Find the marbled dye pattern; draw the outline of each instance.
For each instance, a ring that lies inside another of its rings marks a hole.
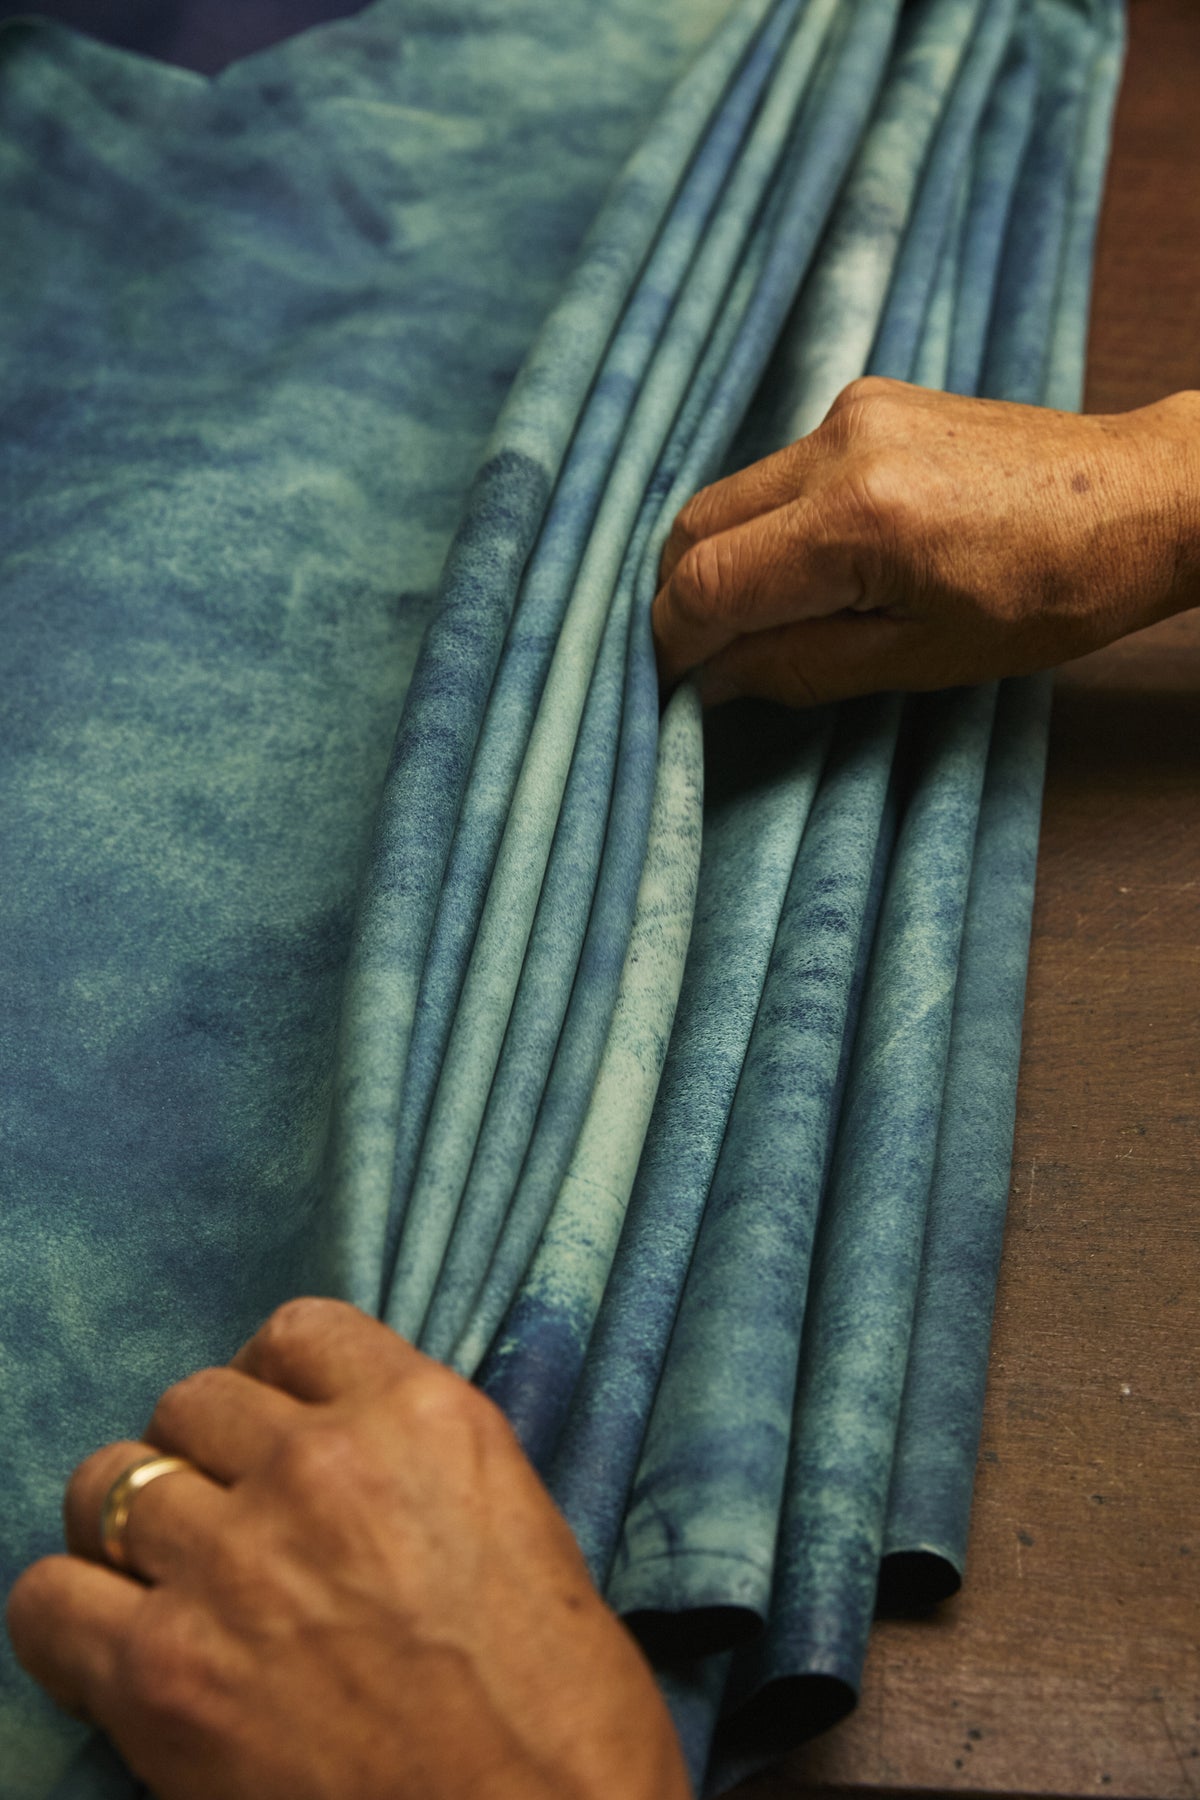
[[[689,3],[675,8],[466,6],[449,26],[442,10],[389,4],[204,80],[107,51],[54,28],[21,25],[0,33],[0,180],[4,201],[4,654],[0,802],[7,855],[3,1059],[6,1306],[3,1423],[7,1571],[58,1543],[60,1488],[72,1464],[102,1438],[138,1432],[160,1388],[186,1368],[226,1356],[276,1302],[305,1284],[337,1284],[318,1259],[314,1214],[328,1190],[329,1115],[349,938],[396,723],[452,531],[502,400],[617,170],[659,111],[664,91],[725,9]],[[79,1734],[6,1667],[0,1758],[6,1794],[41,1793]],[[548,443],[530,400],[504,440],[500,531],[524,489],[536,496]],[[547,343],[550,367],[608,333],[588,294]],[[620,307],[630,275],[602,234],[592,242]],[[541,84],[525,78],[535,45]]]
[[[906,1558],[905,1588],[918,1581],[930,1594],[949,1592],[963,1576],[972,1482],[983,1405],[989,1330],[1007,1199],[1020,1032],[1050,700],[1049,679],[1002,683],[985,785],[960,960],[943,1108],[907,1377],[885,1525],[884,1554]],[[1118,5],[1097,9],[1095,44],[1077,142],[1076,169],[1065,215],[1053,333],[1045,380],[1047,402],[1070,409],[1081,404],[1092,246],[1123,44],[1123,17]],[[1037,205],[1034,166],[1017,194],[1017,205]]]
[[[481,1385],[504,1407],[535,1464],[543,1462],[553,1446],[609,1276],[670,1037],[691,932],[701,836],[701,768],[694,754],[700,706],[692,686],[683,684],[668,703],[660,735],[655,800],[633,926],[603,1057],[572,1161],[543,1230],[527,1276],[480,1371]],[[469,1372],[493,1334],[481,1332],[477,1349],[461,1339],[455,1356]]]
[[[702,724],[686,687],[658,723],[648,611],[670,518],[721,467],[806,429],[864,367],[1062,405],[1078,404],[1090,250],[1120,49],[1120,0],[747,0],[721,20],[721,0],[515,0],[378,0],[364,12],[201,81],[32,25],[0,33],[0,181],[6,214],[5,644],[0,805],[10,857],[2,1092],[10,1280],[4,1438],[9,1568],[53,1544],[63,1475],[98,1438],[137,1431],[159,1387],[189,1366],[226,1355],[278,1299],[304,1285],[357,1298],[481,1381],[507,1408],[617,1606],[681,1661],[659,1671],[697,1782],[713,1791],[853,1702],[881,1558],[960,1570],[1006,1184],[1045,725],[1045,682],[900,702],[892,695],[805,720],[747,705]],[[48,1793],[79,1735],[6,1669],[0,1770],[15,1799]],[[89,1747],[59,1792],[80,1800],[131,1792],[110,1756]]]

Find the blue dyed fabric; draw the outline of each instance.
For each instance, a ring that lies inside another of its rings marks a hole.
[[[1078,405],[1092,240],[1122,39],[1119,0],[603,0],[383,0],[204,79],[32,22],[0,30],[0,138],[5,648],[0,675],[0,815],[9,852],[0,1071],[4,1170],[6,1571],[57,1545],[61,1484],[95,1442],[139,1432],[159,1390],[187,1368],[226,1357],[280,1299],[305,1288],[355,1299],[479,1382],[504,1407],[577,1534],[597,1580],[654,1656],[698,1789],[715,1792],[854,1703],[876,1591],[933,1598],[960,1580],[1008,1170],[1046,717],[1045,681],[903,701],[892,694],[808,718],[746,704],[704,721],[687,685],[660,717],[648,615],[670,520],[697,486],[810,427],[863,369],[1060,406]],[[6,1796],[128,1796],[130,1779],[6,1663],[0,1671],[0,1774]]]

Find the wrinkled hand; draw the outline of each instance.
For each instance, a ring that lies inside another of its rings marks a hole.
[[[885,689],[929,690],[1054,666],[1200,601],[1200,394],[1182,394],[1129,414],[1090,417],[938,393],[870,377],[845,389],[818,430],[779,453],[699,493],[682,512],[667,545],[653,616],[661,677],[668,686],[699,664],[701,694],[709,703],[746,693],[804,705]]]
[[[78,1467],[65,1498],[67,1554],[34,1563],[12,1589],[8,1622],[20,1660],[63,1706],[99,1724],[160,1800],[612,1800],[684,1800],[689,1788],[667,1714],[639,1651],[594,1590],[574,1541],[493,1404],[381,1325],[342,1303],[306,1299],[282,1307],[227,1367],[202,1370],[164,1393],[142,1443],[109,1444]],[[149,1482],[134,1498],[123,1543],[138,1580],[103,1563],[98,1520],[109,1484],[149,1446],[189,1458],[197,1467]]]

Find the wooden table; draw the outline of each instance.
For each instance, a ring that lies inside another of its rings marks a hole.
[[[1035,910],[1011,1204],[965,1590],[934,1619],[876,1626],[859,1712],[776,1774],[738,1790],[744,1800],[797,1800],[798,1795],[1102,1796],[1109,1800],[1199,1800],[1200,1773],[1200,610],[1070,666],[1058,680]],[[1200,382],[1200,0],[1131,0],[1129,57],[1100,241],[1087,407],[1121,411]]]

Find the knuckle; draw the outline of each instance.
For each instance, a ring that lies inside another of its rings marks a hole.
[[[410,1378],[401,1389],[406,1417],[410,1425],[436,1430],[446,1428],[453,1431],[482,1433],[490,1431],[497,1421],[507,1429],[503,1416],[491,1401],[477,1389],[448,1370],[433,1367]]]
[[[165,1606],[149,1609],[125,1641],[122,1658],[122,1675],[131,1699],[139,1711],[154,1721],[182,1723],[196,1719],[202,1711],[210,1687],[211,1671],[208,1657],[203,1653],[198,1632],[185,1614]]]
[[[174,1438],[185,1421],[210,1400],[217,1398],[223,1387],[223,1373],[217,1369],[209,1367],[192,1372],[170,1385],[160,1396],[151,1415],[149,1434],[155,1438]]]
[[[861,523],[891,540],[902,534],[911,517],[913,505],[913,483],[904,458],[891,451],[875,451],[862,456],[847,477],[847,495]]]
[[[357,1484],[364,1458],[361,1437],[351,1425],[340,1419],[331,1418],[307,1423],[280,1439],[271,1460],[272,1473],[285,1493],[308,1500],[320,1496],[340,1496]]]
[[[904,385],[883,377],[863,376],[853,381],[841,390],[827,416],[824,427],[837,443],[844,445],[872,439],[887,429],[894,417],[894,408]]]
[[[274,1310],[260,1329],[259,1338],[267,1348],[285,1345],[298,1339],[306,1339],[319,1332],[346,1309],[344,1303],[324,1298],[303,1296],[288,1300]]]
[[[712,488],[708,487],[698,491],[681,509],[672,528],[671,541],[672,547],[681,555],[709,535],[713,507]]]
[[[678,613],[686,623],[704,624],[722,612],[727,581],[727,556],[720,546],[720,540],[708,538],[694,545],[682,558],[672,579],[672,590]]]
[[[839,411],[873,406],[894,399],[903,385],[886,377],[865,375],[855,379],[842,389],[834,404],[834,408]]]

